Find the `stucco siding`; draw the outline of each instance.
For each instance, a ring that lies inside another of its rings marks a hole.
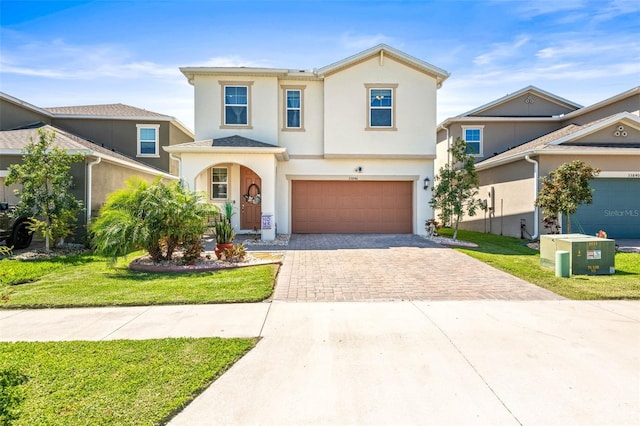
[[[325,97],[324,149],[326,155],[435,155],[436,82],[433,78],[397,62],[390,58],[385,58],[382,66],[378,57],[375,57],[325,78]],[[397,85],[395,93],[395,125],[397,130],[365,130],[368,126],[368,105],[369,99],[366,84]]]
[[[507,122],[455,123],[450,126],[450,133],[452,141],[459,137],[464,139],[462,129],[463,126],[467,127],[482,126],[482,155],[476,157],[476,161],[481,161],[512,148],[532,140],[557,129],[557,123],[551,122],[541,122],[505,121]]]
[[[485,201],[489,209],[486,213],[480,210],[475,217],[465,216],[461,229],[520,237],[521,220],[525,221],[528,232],[532,234],[534,228],[533,219],[535,192],[534,193],[533,165],[523,160],[478,172],[480,183],[478,198]]]
[[[424,222],[433,217],[433,212],[428,203],[431,197],[431,191],[423,190],[423,181],[426,176],[433,182],[433,162],[429,160],[405,160],[361,159],[356,160],[348,159],[332,159],[328,160],[314,159],[294,159],[287,162],[278,163],[276,191],[279,195],[276,210],[278,232],[289,233],[291,229],[290,209],[291,205],[291,180],[356,180],[360,181],[375,180],[397,180],[412,181],[414,190],[413,201],[414,210],[413,215],[413,233],[424,234]],[[356,174],[355,170],[358,167],[362,167],[362,172]]]
[[[53,125],[107,148],[112,149],[140,162],[167,172],[169,171],[169,155],[159,147],[159,157],[138,156],[137,136],[137,124],[159,125],[159,146],[169,145],[169,123],[164,121],[144,120],[117,120],[62,118],[55,118]]]
[[[324,86],[322,81],[279,80],[279,86],[278,103],[279,145],[287,148],[287,152],[292,156],[309,155],[323,155],[323,138],[324,130],[323,126],[324,118]],[[303,123],[304,130],[293,130],[285,128],[285,104],[284,91],[283,87],[303,87],[303,103],[302,107]]]
[[[473,115],[476,116],[489,116],[512,117],[548,117],[568,113],[574,110],[574,109],[543,98],[534,94],[526,93],[508,101]]]
[[[573,116],[562,122],[562,126],[565,126],[569,124],[574,124],[583,125],[602,118],[606,117],[625,111],[636,115],[640,115],[640,95],[633,95],[621,100],[594,110]]]
[[[579,157],[567,155],[547,155],[540,158],[540,176],[548,175],[552,171],[556,169],[563,164],[578,159],[580,159],[591,166],[599,168],[603,171],[609,172],[618,171],[640,171],[640,156],[626,155],[601,155],[581,156]]]
[[[206,76],[198,75],[194,77],[195,97],[195,140],[202,140],[238,135],[275,145],[278,143],[278,128],[279,123],[278,96],[279,85],[276,77],[240,76]],[[249,85],[249,117],[247,126],[223,126],[223,105],[222,94],[225,81],[240,85]]]
[[[600,144],[614,144],[623,146],[628,145],[636,145],[640,144],[640,130],[623,123],[617,123],[606,128],[585,136],[575,142],[565,143],[565,145],[568,145],[577,143],[581,145],[588,144],[592,144],[596,145]],[[615,136],[616,132],[621,125],[627,136]]]
[[[51,125],[51,118],[43,114],[39,114],[36,112],[5,100],[0,100],[0,130],[11,130],[20,127],[39,122],[43,122]]]
[[[193,138],[186,134],[181,130],[177,128],[178,127],[170,123],[169,128],[169,136],[168,145],[176,145],[178,144],[192,142]],[[173,175],[178,176],[179,174],[179,165],[178,161],[171,159],[171,156],[161,149],[161,153],[169,158],[169,163],[168,172]]]
[[[125,181],[134,176],[139,177],[149,182],[157,178],[155,174],[138,171],[102,160],[99,164],[92,166],[92,183],[91,214],[94,218],[106,200],[107,196],[111,193],[115,191],[126,187]]]

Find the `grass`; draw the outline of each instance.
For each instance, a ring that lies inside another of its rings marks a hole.
[[[616,273],[612,275],[589,276],[585,275],[573,275],[569,278],[556,278],[554,270],[541,267],[539,252],[529,248],[525,245],[525,241],[514,238],[461,230],[458,233],[458,239],[478,244],[479,248],[457,248],[455,249],[499,269],[568,298],[576,300],[617,299],[640,299],[640,254],[634,253],[616,253],[615,258]],[[444,236],[451,237],[454,231],[450,229],[441,229],[438,233]]]
[[[258,339],[182,338],[138,341],[125,340],[94,342],[36,342],[0,343],[0,424],[27,425],[111,425],[152,425],[163,424],[184,407],[255,345]]]
[[[208,272],[174,274],[137,272],[128,270],[126,266],[135,255],[124,258],[114,265],[110,265],[104,258],[88,254],[80,254],[48,259],[23,261],[11,259],[0,260],[0,291],[4,300],[0,304],[0,308],[41,308],[122,306],[169,304],[192,304],[254,302],[264,300],[271,295],[279,265],[274,264]]]

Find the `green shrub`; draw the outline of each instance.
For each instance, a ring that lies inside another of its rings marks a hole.
[[[124,255],[134,250],[143,249],[147,251],[154,261],[171,260],[174,252],[182,245],[185,249],[185,254],[192,259],[198,257],[203,250],[201,239],[207,228],[208,217],[219,214],[216,206],[202,201],[201,196],[176,182],[166,184],[158,180],[150,184],[140,179],[133,178],[127,181],[128,187],[110,194],[96,221],[90,227],[92,245],[96,253],[114,258]]]

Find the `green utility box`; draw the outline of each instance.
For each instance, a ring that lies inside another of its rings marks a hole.
[[[576,239],[588,237],[583,234],[553,234],[551,235],[544,235],[540,236],[540,252],[541,266],[552,269],[555,268],[556,251],[561,250],[557,247],[557,243],[559,240]]]
[[[610,239],[606,239],[580,234],[564,234],[559,235],[551,235],[541,236],[540,245],[541,266],[555,269],[556,251],[566,251],[570,253],[570,273],[573,275],[609,275],[615,273],[615,240]]]

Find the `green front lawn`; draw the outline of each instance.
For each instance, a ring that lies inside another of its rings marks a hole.
[[[455,249],[499,269],[568,298],[578,300],[603,299],[640,299],[640,254],[634,253],[617,253],[615,257],[615,265],[616,273],[612,275],[589,276],[585,275],[573,275],[569,278],[561,278],[555,277],[555,270],[540,267],[540,257],[538,251],[528,248],[525,241],[514,238],[460,230],[457,239],[478,244],[479,248],[457,248]],[[453,233],[453,229],[440,229],[439,234],[450,238]]]
[[[155,425],[162,424],[182,409],[234,363],[255,346],[257,339],[183,338],[137,341],[66,342],[0,343],[0,424],[27,425],[125,425]]]
[[[271,295],[279,265],[273,264],[209,272],[187,273],[151,273],[130,271],[125,266],[135,256],[131,255],[112,266],[104,258],[88,254],[81,254],[48,259],[23,261],[10,259],[0,260],[0,292],[4,300],[0,301],[0,308],[46,308],[104,306],[121,306],[167,304],[189,304],[254,302],[264,300]]]

